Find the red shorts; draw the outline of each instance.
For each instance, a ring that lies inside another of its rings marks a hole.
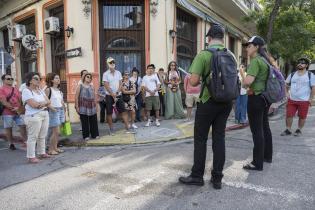
[[[287,105],[287,107],[286,116],[290,118],[295,116],[296,112],[298,112],[298,115],[300,119],[305,119],[307,118],[308,110],[310,106],[310,102],[308,101],[294,101],[289,99]]]

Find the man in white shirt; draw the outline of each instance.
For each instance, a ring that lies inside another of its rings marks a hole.
[[[315,94],[315,77],[313,73],[307,71],[310,64],[310,60],[306,58],[300,58],[297,62],[297,71],[290,74],[286,80],[287,87],[286,90],[288,100],[287,104],[286,117],[286,130],[281,133],[281,136],[292,135],[291,128],[293,122],[293,118],[297,111],[299,119],[298,124],[298,129],[294,132],[294,136],[300,136],[302,133],[302,129],[304,126],[307,116],[309,107],[311,106],[311,102]]]
[[[109,68],[103,75],[103,80],[105,88],[106,95],[105,99],[106,103],[106,118],[109,125],[109,131],[110,135],[114,135],[113,125],[112,118],[113,111],[113,107],[115,103],[116,97],[121,92],[122,80],[122,75],[119,71],[115,70],[115,62],[114,58],[110,57],[107,59],[107,63]],[[122,110],[117,110],[120,111],[124,111]]]
[[[148,127],[151,125],[150,114],[151,110],[155,110],[156,122],[156,126],[160,126],[159,117],[160,104],[158,91],[159,91],[161,83],[160,82],[156,74],[154,74],[155,70],[155,68],[154,64],[151,64],[147,66],[146,76],[143,77],[142,82],[142,87],[144,88],[145,92],[145,108],[147,112],[148,121],[146,125],[144,126]]]

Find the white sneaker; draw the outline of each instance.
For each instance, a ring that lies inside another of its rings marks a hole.
[[[133,123],[131,126],[133,129],[138,129],[138,127]]]
[[[151,125],[151,121],[149,120],[145,125],[145,127],[149,127]]]
[[[158,121],[157,119],[155,123],[158,128],[160,125],[159,119]]]

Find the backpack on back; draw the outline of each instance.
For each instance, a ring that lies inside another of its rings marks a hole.
[[[274,103],[278,102],[285,98],[285,80],[281,72],[273,66],[269,64],[269,62],[264,58],[263,57],[264,62],[268,65],[268,74],[266,82],[265,90],[262,93],[263,96],[267,102],[271,104]]]
[[[208,89],[213,100],[219,102],[230,102],[238,97],[240,93],[240,83],[237,70],[237,64],[233,55],[226,48],[222,49],[211,48],[207,49],[212,53],[210,70],[210,74],[204,78],[205,85]],[[207,77],[209,78],[207,83]]]

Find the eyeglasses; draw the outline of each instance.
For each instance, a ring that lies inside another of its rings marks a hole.
[[[15,80],[12,78],[5,78],[5,80],[11,81]]]
[[[38,77],[33,77],[34,80],[39,81],[41,79]]]

